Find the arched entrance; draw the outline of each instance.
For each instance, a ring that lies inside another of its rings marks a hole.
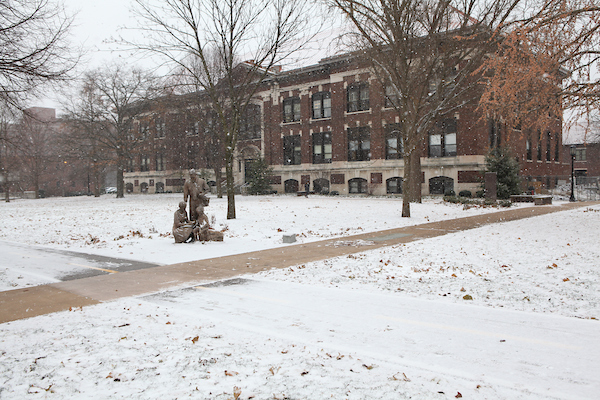
[[[285,193],[298,193],[299,183],[297,180],[293,179],[289,179],[284,182],[284,189]]]
[[[452,178],[444,176],[437,176],[429,179],[429,194],[444,194],[448,191],[454,191],[454,181]]]
[[[315,193],[328,193],[330,185],[329,180],[323,178],[319,178],[313,181],[313,189]]]

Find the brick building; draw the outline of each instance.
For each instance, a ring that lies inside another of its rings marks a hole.
[[[313,192],[337,192],[341,194],[365,193],[379,195],[402,193],[404,166],[398,120],[395,109],[386,102],[386,89],[369,73],[369,69],[353,58],[347,55],[321,60],[318,64],[293,70],[274,73],[256,96],[254,108],[248,117],[237,151],[236,184],[243,185],[246,165],[255,158],[262,157],[274,168],[272,187],[280,193],[291,193],[304,190],[306,183]],[[478,190],[486,153],[491,147],[509,144],[521,165],[521,173],[529,186],[552,188],[568,173],[570,160],[561,155],[562,142],[561,121],[547,131],[525,132],[507,127],[478,115],[474,106],[464,106],[454,113],[438,121],[435,128],[421,144],[422,194],[442,194],[446,191]],[[192,102],[189,97],[172,100],[169,105],[153,106],[146,112],[135,116],[135,128],[147,137],[147,144],[139,156],[139,163],[134,159],[125,179],[129,191],[148,191],[177,190],[182,186],[186,168],[210,168],[207,134],[211,125],[210,116],[202,110],[204,101],[199,94]]]

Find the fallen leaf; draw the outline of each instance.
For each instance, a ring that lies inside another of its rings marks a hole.
[[[457,392],[457,396],[456,394],[455,398],[462,398],[463,397],[461,393],[459,392]]]
[[[234,376],[240,374],[237,372],[233,371],[229,371],[225,370],[225,375],[228,376]]]
[[[192,343],[194,343],[194,344],[199,340],[199,336],[197,336],[191,339]]]
[[[240,397],[241,393],[242,392],[240,388],[236,386],[234,386],[234,390],[233,392],[234,396],[234,400],[236,400]]]

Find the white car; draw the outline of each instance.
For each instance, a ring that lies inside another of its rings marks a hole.
[[[105,190],[107,194],[117,193],[115,192],[117,192],[117,188],[115,187],[106,187]]]

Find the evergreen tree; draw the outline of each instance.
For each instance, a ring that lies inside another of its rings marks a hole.
[[[273,170],[264,159],[260,158],[253,161],[247,171],[248,176],[246,176],[246,180],[249,184],[248,193],[252,195],[263,194],[269,193],[272,189],[270,185],[270,180]]]
[[[508,199],[512,195],[521,194],[521,180],[519,174],[520,168],[518,163],[508,148],[502,147],[497,147],[490,150],[485,159],[486,167],[486,172],[495,172],[497,176],[497,197],[500,199]]]

